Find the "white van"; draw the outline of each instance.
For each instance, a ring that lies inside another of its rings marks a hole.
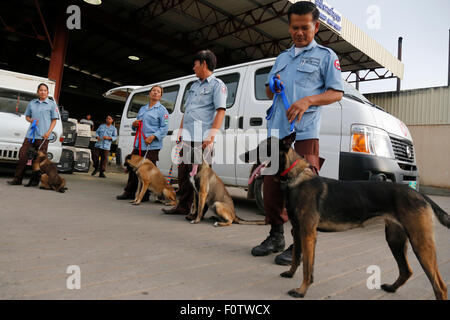
[[[26,121],[24,113],[29,102],[33,99],[37,98],[37,88],[40,83],[45,83],[49,88],[49,98],[53,99],[55,88],[55,82],[48,79],[35,76],[2,70],[0,68],[0,162],[7,163],[14,163],[18,161],[20,148],[23,142],[30,123]],[[61,119],[58,119],[55,127],[49,138],[50,142],[48,148],[48,158],[53,162],[58,163],[60,159],[62,149],[63,131]]]
[[[408,184],[414,188],[418,188],[418,172],[411,135],[408,129],[401,121],[370,102],[354,88],[343,80],[345,91],[344,97],[341,101],[323,107],[320,137],[320,156],[326,160],[320,172],[320,176],[343,180],[384,180]],[[222,131],[227,134],[226,156],[236,160],[231,164],[213,164],[213,168],[226,185],[249,188],[249,194],[256,197],[258,206],[262,206],[262,179],[257,180],[252,186],[247,186],[252,164],[239,164],[238,144],[242,143],[241,136],[251,129],[266,129],[266,111],[273,102],[266,97],[265,83],[276,58],[271,58],[219,69],[214,72],[215,76],[221,79],[228,87],[227,109]],[[186,92],[197,78],[193,75],[157,83],[165,89],[161,102],[169,112],[169,132],[164,141],[163,148],[160,153],[158,166],[166,176],[171,166],[171,152],[175,139],[170,136],[176,133],[183,115]],[[155,84],[135,88],[127,97],[122,117],[118,146],[122,164],[125,156],[132,151],[134,136],[131,126],[140,107],[148,103],[148,91]],[[124,87],[110,90],[104,96],[117,98],[123,96]],[[229,138],[235,143],[228,143]],[[172,176],[176,177],[176,170]]]

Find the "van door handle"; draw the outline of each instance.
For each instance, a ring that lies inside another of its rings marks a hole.
[[[230,125],[230,117],[231,116],[227,115],[225,117],[225,123],[224,128],[225,130],[229,129]]]
[[[131,132],[131,136],[135,136],[136,134],[136,132]]]
[[[167,135],[172,135],[173,134],[173,130],[169,130],[171,131],[168,131]]]
[[[124,128],[130,128],[130,125],[124,125]]]
[[[240,117],[239,118],[238,123],[238,127],[239,129],[243,129],[244,117],[242,116]]]
[[[255,118],[250,118],[250,126],[261,126],[263,122],[263,119],[258,117],[253,117]]]

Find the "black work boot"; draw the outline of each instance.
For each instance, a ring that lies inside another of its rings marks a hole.
[[[284,230],[283,225],[272,225],[269,236],[259,245],[253,248],[251,252],[252,256],[266,256],[273,252],[279,252],[283,250],[285,246],[284,235]]]
[[[94,171],[90,174],[93,176],[97,174],[99,170],[97,169],[99,168],[94,168]]]
[[[21,185],[22,183],[22,181],[21,181],[16,178],[15,178],[12,180],[6,182],[10,185]]]
[[[99,177],[102,178],[106,178],[106,177],[103,171],[100,171]]]
[[[117,195],[116,198],[118,200],[130,200],[136,198],[132,194],[125,191],[121,195]]]
[[[293,245],[290,245],[287,249],[280,254],[275,257],[275,260],[274,260],[277,265],[281,265],[285,266],[287,265],[291,265],[292,261],[293,247]]]
[[[27,187],[31,187],[38,186],[40,181],[41,175],[40,171],[33,171],[30,178],[29,182],[25,185],[23,186]]]

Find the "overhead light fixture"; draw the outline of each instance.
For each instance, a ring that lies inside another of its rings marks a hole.
[[[69,85],[70,88],[76,89],[79,88],[75,85],[71,85],[73,84]]]
[[[129,58],[128,59],[135,61],[139,61],[140,59],[140,58],[136,56],[131,55],[127,57]]]
[[[99,5],[103,2],[100,0],[85,0],[83,1],[89,4],[95,5]]]

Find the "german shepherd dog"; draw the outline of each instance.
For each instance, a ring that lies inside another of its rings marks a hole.
[[[360,227],[365,221],[377,217],[384,217],[386,239],[399,268],[399,278],[392,284],[383,284],[382,289],[388,292],[394,292],[411,277],[412,271],[407,260],[407,240],[409,239],[414,252],[432,285],[436,300],[447,300],[447,288],[438,270],[432,217],[434,213],[441,224],[450,229],[450,217],[434,202],[426,196],[405,185],[387,182],[365,181],[346,182],[319,177],[313,173],[308,162],[298,155],[291,147],[295,139],[295,133],[279,141],[279,172],[284,190],[287,212],[292,225],[294,244],[292,264],[290,270],[281,274],[282,277],[292,278],[300,264],[303,253],[303,281],[300,287],[290,290],[288,294],[297,298],[304,297],[309,287],[313,282],[313,271],[317,231],[335,232]]]
[[[240,218],[236,215],[233,201],[222,181],[203,158],[202,165],[194,164],[191,173],[190,181],[195,191],[193,203],[191,209],[191,213],[186,218],[187,220],[191,220],[191,223],[199,223],[210,206],[214,210],[218,217],[224,221],[215,222],[214,226],[228,226],[234,223],[252,225],[265,225],[265,221],[247,221]]]
[[[58,175],[57,166],[47,158],[47,154],[41,151],[37,151],[36,159],[33,162],[32,168],[34,172],[40,171],[42,174],[40,180],[40,189],[50,190],[54,190],[58,192],[63,193],[68,189],[65,187],[66,183],[65,179]]]
[[[149,190],[157,195],[162,195],[170,201],[166,205],[177,205],[176,195],[173,187],[169,184],[160,171],[149,159],[136,155],[128,155],[125,161],[125,165],[135,171],[139,181],[134,200],[130,201],[133,205],[139,205],[147,190]]]

